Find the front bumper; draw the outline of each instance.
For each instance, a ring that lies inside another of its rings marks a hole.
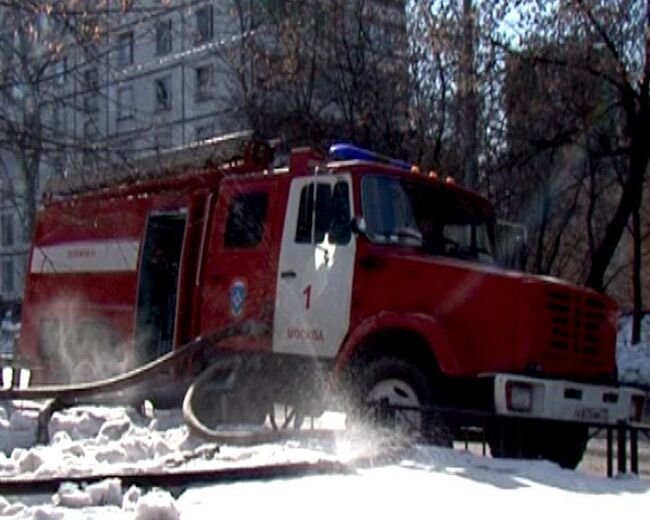
[[[510,374],[494,374],[494,401],[496,414],[504,416],[578,422],[594,424],[615,424],[621,421],[638,422],[642,420],[645,403],[645,393],[640,390],[628,387],[619,387],[579,383],[563,380],[550,380]]]

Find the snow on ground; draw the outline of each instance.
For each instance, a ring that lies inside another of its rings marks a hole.
[[[315,518],[411,518],[448,516],[452,518],[546,518],[555,514],[557,518],[565,518],[576,512],[588,514],[590,518],[625,518],[628,514],[637,516],[650,507],[650,483],[636,479],[608,481],[563,470],[547,462],[529,462],[487,459],[466,453],[428,447],[417,447],[402,463],[361,470],[354,475],[342,477],[320,476],[308,477],[295,481],[238,484],[229,486],[209,486],[187,490],[176,502],[184,518],[199,518],[209,511],[234,512],[244,518],[279,511],[278,517],[298,518],[306,514]]]
[[[9,453],[15,448],[28,448],[36,443],[37,422],[38,414],[37,409],[30,409],[16,413],[8,413],[7,409],[0,406],[0,468],[2,465],[2,452]]]
[[[63,484],[53,496],[0,497],[0,517],[49,519],[72,518],[190,519],[207,517],[246,518],[259,515],[274,518],[349,518],[354,514],[367,518],[389,518],[449,512],[462,518],[470,515],[497,516],[501,518],[542,518],[554,513],[564,516],[573,511],[586,512],[592,518],[610,518],[615,515],[635,514],[650,509],[650,481],[631,477],[612,479],[565,470],[545,461],[495,460],[460,451],[425,446],[402,444],[392,459],[378,459],[374,466],[365,465],[348,474],[195,486],[174,497],[169,491],[155,489],[123,488],[119,479],[109,479],[81,488],[71,483]],[[178,412],[155,412],[152,417],[144,417],[130,409],[86,406],[55,413],[50,424],[50,443],[28,449],[17,448],[7,455],[0,455],[0,478],[26,478],[53,475],[86,475],[122,471],[202,469],[302,461],[335,460],[349,461],[376,448],[376,441],[369,435],[351,437],[346,434],[332,441],[290,441],[253,447],[215,446],[189,436]],[[25,414],[16,410],[12,416]],[[20,420],[33,420],[31,415]]]
[[[323,453],[294,445],[290,446],[271,444],[251,448],[241,447],[220,447],[190,435],[182,420],[181,411],[156,411],[152,417],[143,416],[131,408],[117,407],[81,406],[54,413],[49,426],[49,444],[27,448],[15,447],[8,456],[0,453],[0,478],[16,477],[40,479],[49,477],[99,475],[121,472],[161,471],[183,469],[187,470],[247,466],[263,463],[280,463],[304,461],[315,461],[323,458]],[[31,411],[27,414],[21,410],[15,410],[12,416],[23,416],[22,422],[32,421],[32,428],[37,427]],[[12,431],[0,435],[5,445],[11,444]]]
[[[631,341],[632,318],[630,315],[626,315],[620,320],[617,341],[617,363],[620,381],[625,383],[638,385],[650,390],[650,313],[643,318],[641,340],[638,344],[633,345]]]
[[[0,496],[0,518],[35,518],[42,520],[69,518],[125,518],[143,520],[190,519],[207,517],[244,518],[255,515],[276,518],[348,518],[355,516],[370,518],[420,517],[451,513],[455,517],[546,518],[556,513],[559,519],[580,511],[591,519],[636,516],[650,510],[650,481],[633,477],[613,478],[565,470],[545,461],[496,460],[467,452],[415,445],[402,447],[397,458],[376,461],[374,466],[357,467],[351,474],[310,476],[300,478],[194,486],[175,496],[168,490],[123,487],[119,479],[109,479],[82,487],[67,482],[52,496]],[[146,416],[126,407],[79,407],[54,414],[49,425],[49,443],[36,446],[37,412],[32,405],[22,409],[0,408],[0,478],[45,478],[51,476],[103,475],[122,472],[165,471],[250,466],[264,464],[326,460],[348,461],[377,449],[372,436],[352,437],[345,435],[331,441],[293,441],[249,447],[217,446],[189,436],[179,411],[157,411]],[[650,318],[646,318],[646,334],[640,345],[629,344],[630,319],[623,319],[619,331],[617,359],[621,380],[650,387]]]

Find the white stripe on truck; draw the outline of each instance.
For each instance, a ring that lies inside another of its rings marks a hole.
[[[136,271],[139,247],[139,240],[111,240],[109,241],[95,241],[73,242],[48,246],[34,246],[30,270],[32,274],[81,273],[120,272]]]

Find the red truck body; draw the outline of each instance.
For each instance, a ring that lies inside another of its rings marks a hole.
[[[314,174],[308,170],[273,173],[214,169],[186,174],[187,182],[156,181],[112,191],[68,198],[51,203],[39,214],[25,297],[22,354],[39,365],[39,344],[43,320],[60,320],[71,326],[88,321],[105,323],[131,349],[136,327],[137,299],[149,215],[179,215],[186,219],[178,280],[174,346],[237,320],[254,319],[267,322],[270,331],[279,279],[278,266],[290,181]],[[472,376],[492,372],[541,373],[547,375],[599,381],[611,376],[615,369],[614,355],[616,307],[608,298],[554,279],[541,279],[460,258],[424,255],[415,247],[371,243],[362,239],[356,242],[348,326],[336,351],[322,357],[336,357],[342,364],[368,336],[390,328],[418,333],[430,345],[443,372],[451,376]],[[260,242],[254,247],[222,247],[231,199],[249,191],[269,194],[267,221]],[[344,170],[351,177],[355,209],[362,206],[359,185],[365,173],[384,174],[439,188],[445,195],[456,194],[490,215],[489,203],[460,187],[378,163],[329,163],[330,177]],[[239,279],[247,289],[245,312],[235,317],[230,310],[229,289]],[[304,326],[282,331],[282,335],[301,334],[307,342],[316,344],[323,331]],[[241,347],[272,352],[273,340],[271,335],[252,342],[248,338]],[[308,346],[303,354],[312,355]]]
[[[617,308],[608,297],[552,278],[537,277],[500,268],[495,261],[493,208],[485,199],[453,183],[406,170],[402,165],[380,160],[329,160],[309,150],[293,151],[288,168],[273,170],[269,164],[251,166],[249,162],[178,171],[173,176],[77,195],[55,198],[40,211],[34,237],[24,302],[21,354],[30,362],[34,381],[60,381],[76,377],[79,362],[90,362],[95,373],[107,367],[70,344],[86,334],[112,353],[106,359],[120,359],[123,368],[150,360],[175,347],[234,322],[251,319],[267,325],[268,334],[254,338],[236,338],[221,346],[221,350],[267,354],[274,358],[320,360],[336,375],[382,356],[418,365],[427,376],[445,378],[450,403],[464,402],[476,407],[484,398],[472,395],[476,383],[503,373],[536,381],[559,381],[589,386],[615,382],[615,343]],[[512,409],[504,396],[491,395],[488,407],[497,413],[565,419],[535,410],[535,390],[530,411]],[[443,219],[454,240],[427,243],[428,225]],[[583,409],[607,410],[607,420],[615,420],[616,412],[601,403],[579,403]],[[629,399],[618,403],[629,414]]]

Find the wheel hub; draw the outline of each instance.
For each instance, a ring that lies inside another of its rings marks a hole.
[[[368,393],[367,398],[367,403],[375,403],[383,401],[387,401],[389,405],[409,407],[420,407],[421,403],[414,388],[410,384],[403,380],[394,378],[379,381],[372,387]],[[400,430],[409,431],[419,431],[422,427],[422,421],[421,412],[413,410],[397,410],[395,414],[395,424]]]

